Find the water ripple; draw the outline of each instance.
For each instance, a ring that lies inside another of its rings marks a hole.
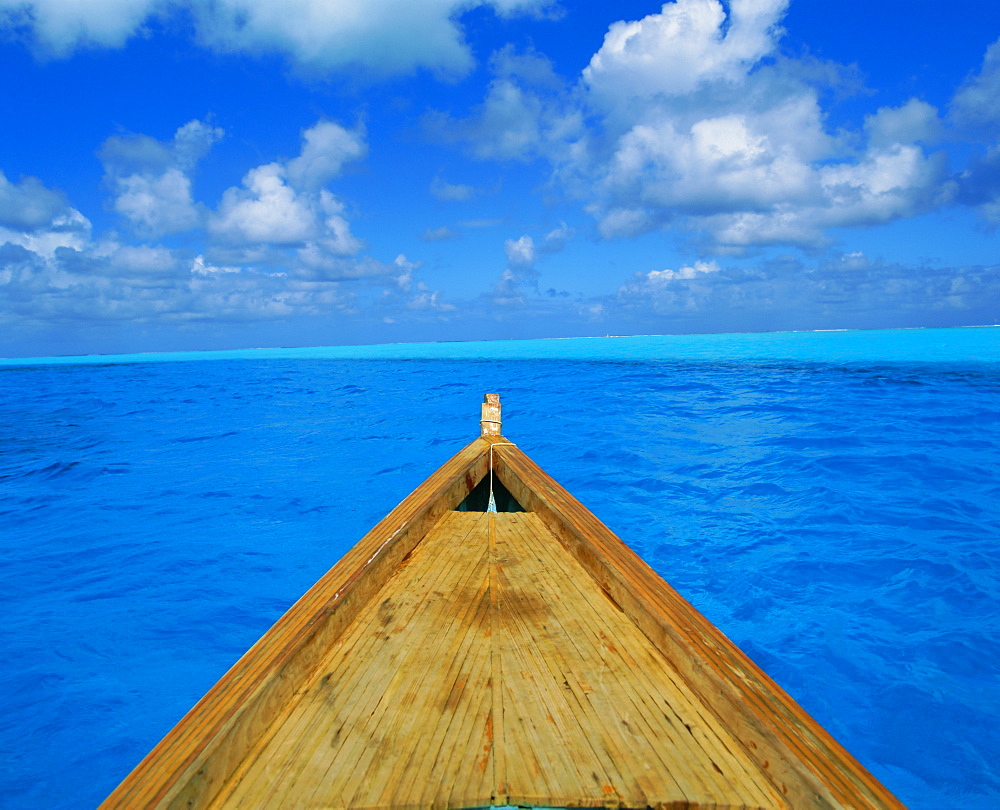
[[[862,365],[739,361],[343,360],[317,358],[0,369],[0,597],[8,639],[0,649],[0,795],[14,808],[94,806],[261,633],[371,526],[476,433],[482,392],[503,392],[506,434],[594,511],[763,667],[910,806],[988,808],[1000,791],[1000,511],[1000,379],[994,366]]]

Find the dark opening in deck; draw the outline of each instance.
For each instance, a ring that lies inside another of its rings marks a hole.
[[[460,504],[456,507],[455,511],[468,512],[488,512],[490,489],[490,476],[486,475]],[[503,484],[495,474],[492,481],[494,500],[497,512],[526,512],[524,508]]]

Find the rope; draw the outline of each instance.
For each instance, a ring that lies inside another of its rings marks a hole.
[[[487,511],[489,513],[497,513],[493,490],[493,448],[498,445],[505,446],[517,446],[513,443],[507,442],[499,443],[490,444],[490,473],[489,496]]]

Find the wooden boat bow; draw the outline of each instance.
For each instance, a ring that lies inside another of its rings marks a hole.
[[[455,808],[492,806],[711,808],[898,808],[903,806],[784,691],[579,502],[502,435],[499,396],[486,394],[479,437],[457,453],[373,528],[279,620],[185,716],[102,804],[102,808],[260,807]],[[497,512],[485,512],[483,489],[495,489]]]

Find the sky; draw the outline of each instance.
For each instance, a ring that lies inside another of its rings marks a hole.
[[[954,326],[1000,323],[1000,4],[990,0],[754,0],[657,2],[577,0],[0,0],[0,357],[575,336]]]

